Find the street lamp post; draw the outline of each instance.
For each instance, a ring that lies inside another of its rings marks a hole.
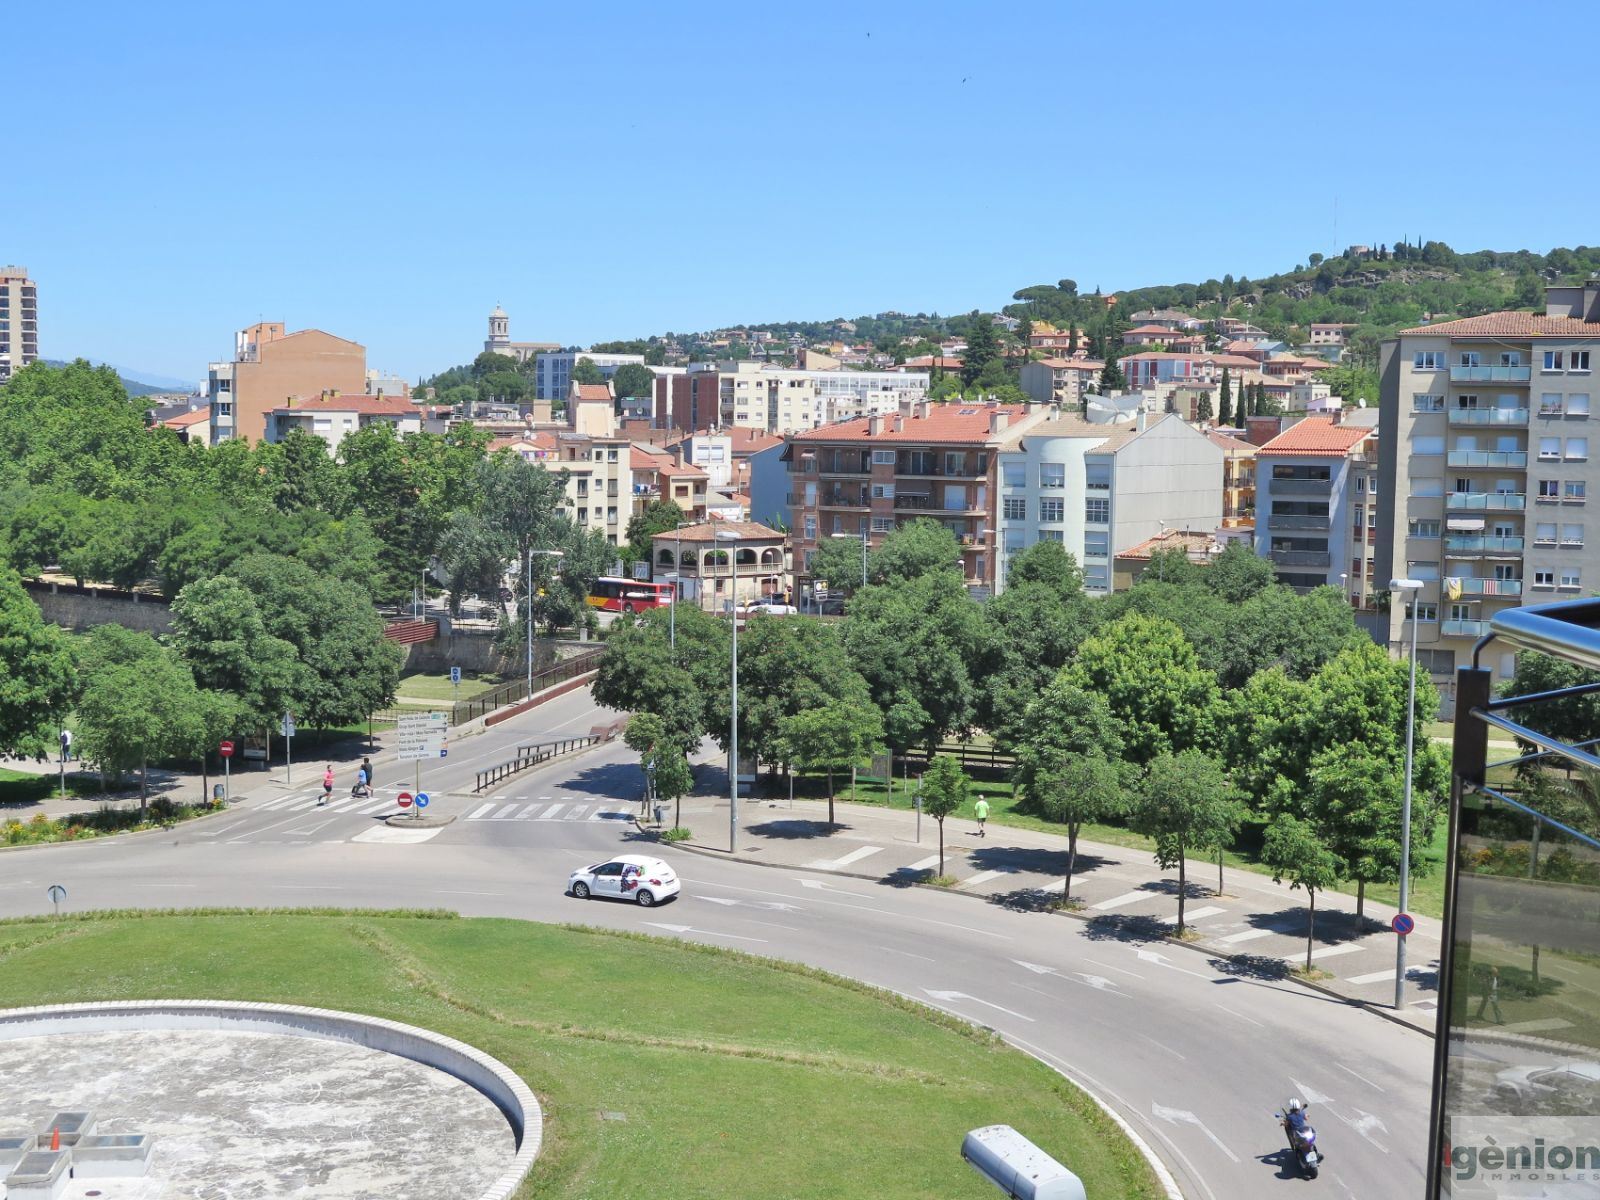
[[[738,630],[737,597],[737,544],[741,536],[733,531],[723,530],[715,534],[716,541],[734,543],[730,551],[731,579],[733,587],[730,612],[732,641],[731,646],[731,714],[730,741],[730,854],[736,850],[739,770],[738,765]]]
[[[1418,621],[1416,601],[1423,584],[1419,580],[1395,578],[1390,581],[1390,592],[1409,593],[1411,598],[1411,626],[1404,792],[1402,822],[1402,851],[1399,869],[1398,905],[1400,914],[1406,913],[1408,902],[1413,770]],[[1397,1011],[1403,1007],[1404,986],[1406,970],[1406,935],[1397,933],[1395,993],[1394,1006]]]
[[[662,578],[672,581],[673,589],[672,603],[669,608],[669,647],[675,652],[675,617],[676,609],[679,598],[679,581],[681,577],[680,572],[665,573]]]
[[[984,528],[982,532],[984,537],[994,537],[993,550],[995,585],[990,594],[997,595],[1002,591],[1004,580],[1004,573],[1001,562],[1002,542],[1002,535],[1000,530],[991,528]]]
[[[528,552],[527,563],[525,599],[527,647],[526,654],[527,682],[527,697],[531,699],[533,692],[533,582],[532,561],[535,556],[559,558],[565,556],[562,550],[545,550],[533,549]]]

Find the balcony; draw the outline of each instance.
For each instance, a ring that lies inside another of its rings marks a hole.
[[[1498,383],[1528,383],[1531,376],[1531,366],[1452,366],[1449,370],[1450,382],[1463,383],[1491,382]]]
[[[974,468],[965,468],[955,471],[946,471],[943,464],[924,464],[917,464],[928,469],[920,470],[905,468],[897,468],[896,476],[910,478],[930,478],[973,481],[978,482],[986,479],[987,471]],[[1041,487],[1052,486],[1041,483]]]
[[[819,507],[865,509],[870,507],[870,496],[866,490],[849,491],[841,489],[823,490],[819,495],[818,502]]]
[[[1314,567],[1329,568],[1332,564],[1331,553],[1324,551],[1285,551],[1271,550],[1270,560],[1275,564],[1286,567]]]
[[[1483,492],[1449,492],[1446,497],[1446,507],[1453,510],[1476,511],[1520,511],[1525,509],[1526,495],[1521,493]]]
[[[1526,451],[1507,452],[1503,451],[1450,451],[1447,456],[1448,466],[1458,468],[1505,468],[1526,469],[1528,456]]]
[[[1275,494],[1288,495],[1331,495],[1331,480],[1324,480],[1297,478],[1272,478],[1269,482],[1270,491]]]
[[[894,500],[894,508],[923,511],[943,511],[943,506],[933,497],[926,495],[897,493]]]
[[[1461,595],[1495,597],[1520,597],[1523,590],[1523,581],[1519,579],[1486,579],[1464,578],[1459,581]]]
[[[1330,515],[1269,515],[1267,519],[1267,528],[1273,529],[1326,531],[1330,526]]]
[[[1444,547],[1446,554],[1455,557],[1469,557],[1487,555],[1520,555],[1524,548],[1524,538],[1519,536],[1476,535],[1446,536]]]
[[[1477,638],[1490,632],[1491,622],[1487,620],[1447,620],[1442,623],[1441,631],[1443,636],[1448,637]]]
[[[840,460],[836,462],[829,460],[823,460],[818,462],[816,470],[818,474],[825,477],[838,475],[857,476],[865,476],[870,474],[870,465],[866,463],[852,463],[846,460]]]
[[[1474,426],[1526,426],[1528,422],[1528,408],[1452,408],[1447,411],[1449,425]]]

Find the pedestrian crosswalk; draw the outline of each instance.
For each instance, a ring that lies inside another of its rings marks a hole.
[[[485,803],[465,815],[468,821],[625,821],[631,819],[632,813],[603,804],[573,804],[569,802],[540,802]]]
[[[272,811],[284,813],[319,810],[327,812],[373,814],[386,810],[401,811],[393,796],[381,798],[375,796],[338,798],[321,805],[317,803],[321,797],[317,792],[299,795],[288,795],[251,807],[253,811]]]

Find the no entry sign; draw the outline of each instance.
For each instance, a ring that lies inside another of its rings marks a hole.
[[[408,808],[412,805],[413,797],[410,792],[402,791],[397,794],[397,804],[402,808]]]
[[[234,743],[230,740],[222,740],[219,744],[219,754],[226,759],[232,756],[235,748]]]

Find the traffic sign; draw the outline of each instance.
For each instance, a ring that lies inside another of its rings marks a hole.
[[[52,884],[47,889],[47,895],[53,905],[56,917],[59,917],[60,902],[67,897],[67,891],[62,885]]]
[[[292,714],[286,714],[280,723],[280,728],[282,735],[286,738],[291,738],[295,736],[296,728],[294,719]]]
[[[1412,915],[1405,913],[1398,913],[1392,920],[1392,926],[1395,932],[1401,936],[1409,935],[1415,929],[1415,921]]]
[[[450,680],[452,684],[458,685],[461,680],[461,668],[458,666],[452,666],[450,669]]]
[[[234,743],[230,740],[222,740],[219,744],[219,754],[226,759],[232,756],[235,748]]]
[[[416,761],[437,759],[445,756],[445,740],[447,729],[447,718],[444,712],[401,713],[396,722],[396,741],[399,761]]]
[[[407,808],[411,806],[413,802],[413,797],[410,792],[402,791],[397,794],[397,804],[402,808]]]
[[[421,809],[427,807],[430,801],[428,794],[424,792],[418,792],[414,798],[414,803],[417,809]]]

